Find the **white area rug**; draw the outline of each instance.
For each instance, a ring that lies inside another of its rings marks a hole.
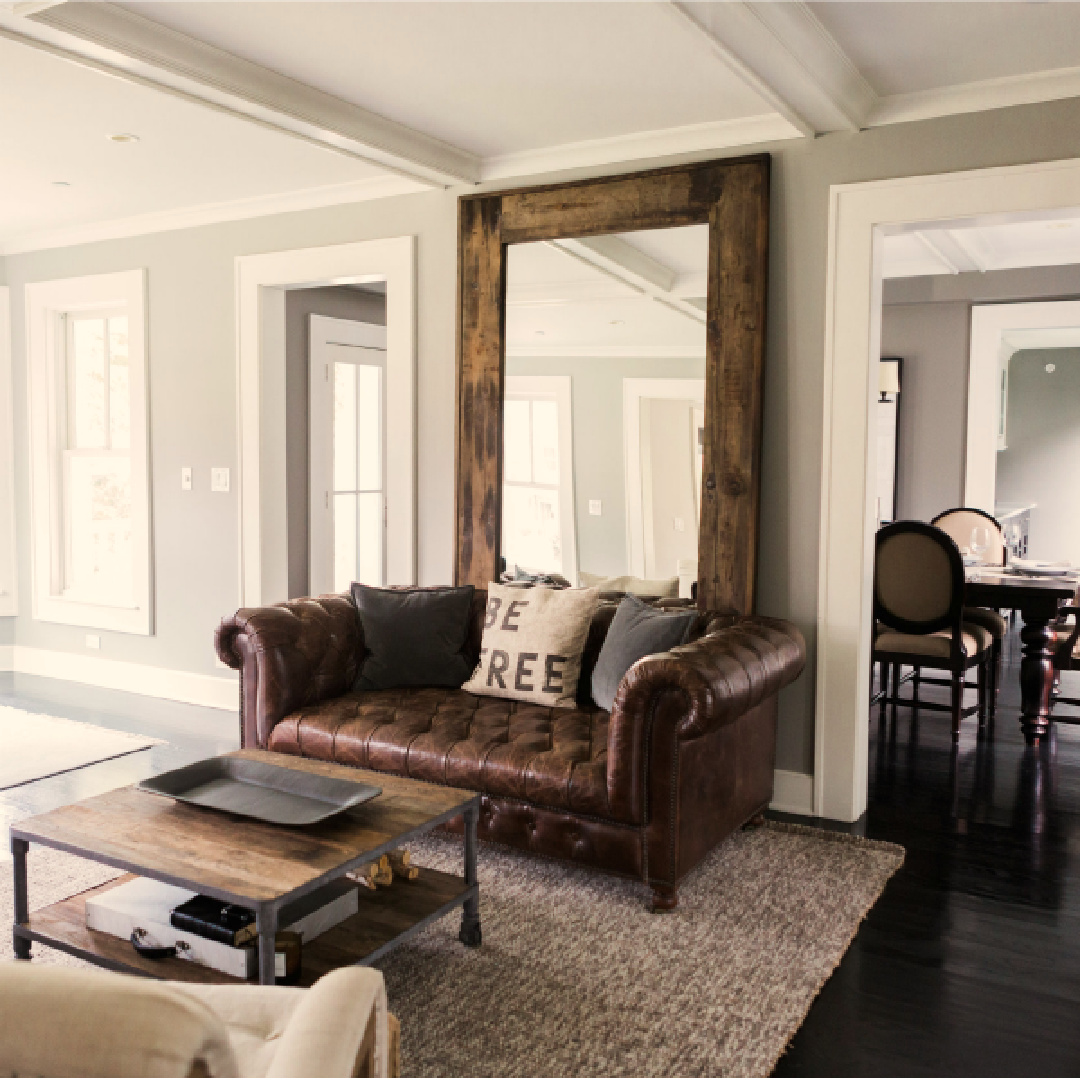
[[[10,707],[0,707],[0,790],[8,789],[85,766],[148,748],[164,741],[43,714],[31,713]]]

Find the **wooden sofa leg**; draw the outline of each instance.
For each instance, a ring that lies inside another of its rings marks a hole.
[[[765,817],[764,812],[760,811],[749,818],[745,823],[744,828],[755,828],[763,826],[765,822]]]
[[[653,885],[652,890],[651,910],[655,913],[670,911],[674,910],[678,904],[678,887],[674,885]]]

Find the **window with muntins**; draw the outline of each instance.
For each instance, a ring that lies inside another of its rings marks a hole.
[[[137,271],[27,285],[27,307],[31,394],[31,514],[34,618],[136,633],[151,633],[144,274]]]

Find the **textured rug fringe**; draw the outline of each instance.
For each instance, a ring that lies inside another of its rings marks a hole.
[[[766,818],[763,826],[774,831],[802,834],[826,841],[851,844],[870,849],[889,851],[899,856],[901,866],[906,854],[905,847],[891,842],[871,839],[863,836],[798,823],[778,821]]]

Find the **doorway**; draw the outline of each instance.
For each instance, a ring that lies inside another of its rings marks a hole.
[[[413,585],[416,580],[416,449],[415,414],[416,326],[415,237],[408,236],[236,258],[236,293],[238,346],[239,469],[240,521],[239,551],[240,606],[256,606],[286,600],[291,594],[289,552],[289,461],[287,433],[290,423],[286,354],[286,298],[290,292],[303,289],[385,284],[385,359],[383,393],[385,430],[391,434],[393,453],[384,455],[384,584]],[[309,503],[297,499],[306,523]]]
[[[826,289],[825,381],[819,571],[814,798],[814,814],[847,822],[858,820],[866,807],[875,486],[876,450],[868,417],[878,390],[876,372],[881,350],[882,269],[884,238],[914,222],[959,220],[986,215],[1005,221],[1016,215],[1061,212],[1075,206],[1080,186],[1080,160],[1039,164],[834,187],[831,193],[829,259]]]

